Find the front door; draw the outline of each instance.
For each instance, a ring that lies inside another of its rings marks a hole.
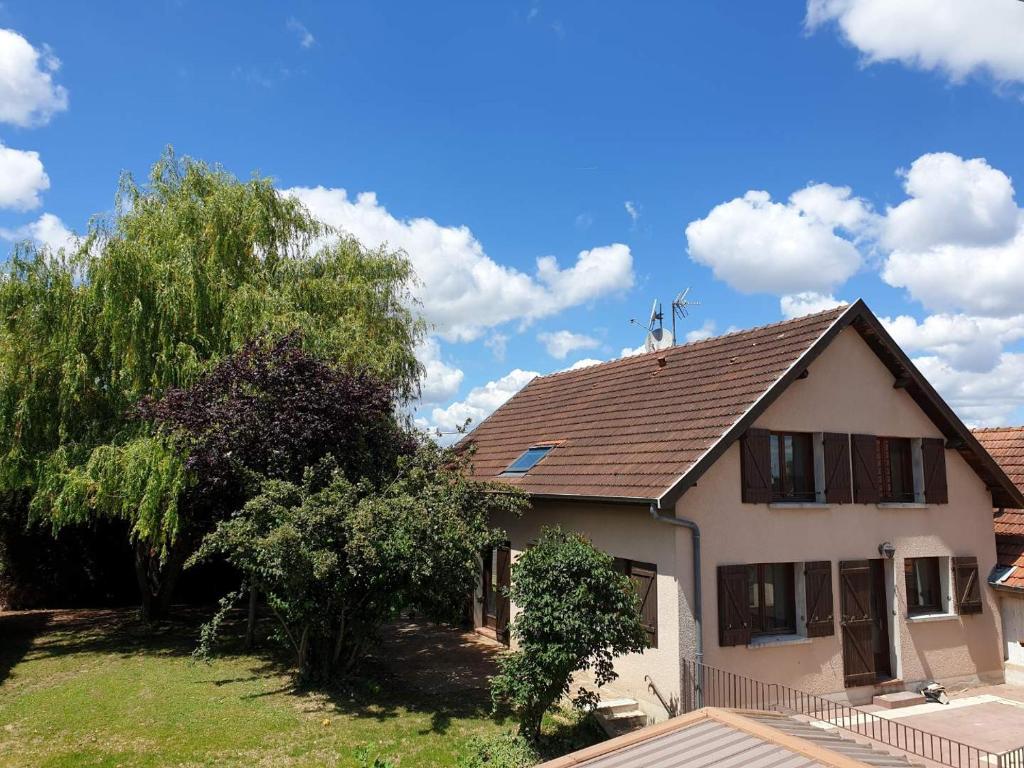
[[[884,560],[845,561],[840,563],[840,586],[843,657],[845,685],[849,687],[875,684],[878,680],[891,677],[890,655],[884,568]]]
[[[483,625],[493,630],[500,641],[507,643],[510,603],[506,590],[510,585],[511,552],[509,546],[506,544],[486,550],[483,556],[482,586],[483,590]]]

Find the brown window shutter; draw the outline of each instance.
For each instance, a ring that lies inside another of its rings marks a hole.
[[[741,464],[741,481],[742,487],[741,498],[744,503],[767,503],[771,501],[771,479],[770,434],[768,430],[750,428],[740,440]]]
[[[823,456],[824,460],[825,502],[832,504],[849,503],[852,499],[849,442],[849,435],[842,433],[823,433]]]
[[[871,614],[871,577],[870,563],[864,560],[839,562],[839,579],[844,675],[845,687],[871,684],[875,682],[875,668],[873,644],[873,622]]]
[[[945,440],[941,438],[923,438],[921,443],[925,502],[933,504],[948,504],[948,495],[945,460]]]
[[[630,575],[641,601],[641,619],[648,636],[648,640],[650,648],[657,648],[657,629],[658,625],[657,604],[657,571],[656,566],[652,564],[632,562],[630,566]]]
[[[500,546],[497,550],[496,564],[497,568],[497,582],[500,591],[496,601],[496,632],[503,642],[507,641],[507,636],[510,619],[510,601],[507,590],[511,583],[511,552],[509,546]]]
[[[744,565],[718,566],[719,645],[724,646],[747,645],[751,638],[749,607],[749,585],[748,568]]]
[[[955,598],[956,609],[959,614],[978,614],[982,612],[982,606],[977,557],[953,557],[953,563]]]
[[[817,637],[834,635],[834,617],[831,561],[817,561],[805,563],[806,630],[807,637]]]
[[[853,497],[855,503],[878,503],[880,499],[878,451],[878,439],[872,435],[851,435],[851,441],[853,474]]]

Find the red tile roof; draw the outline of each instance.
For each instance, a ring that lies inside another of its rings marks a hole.
[[[529,446],[556,443],[556,447],[528,473],[518,478],[502,478],[532,493],[653,499],[662,495],[780,378],[843,313],[845,306],[806,317],[704,340],[581,369],[535,378],[462,441],[475,443],[474,469],[476,477],[494,479]]]
[[[998,582],[1003,586],[1024,589],[1024,512],[1013,510],[1005,510],[994,518],[997,552],[997,563],[1002,569],[1015,568],[1009,576]],[[1007,475],[1018,487],[1024,490],[1024,427],[998,427],[973,430],[974,435],[999,464]]]

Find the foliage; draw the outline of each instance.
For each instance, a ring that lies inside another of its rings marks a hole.
[[[380,625],[407,606],[416,606],[435,619],[456,619],[476,581],[479,551],[500,538],[489,526],[489,512],[498,509],[517,514],[527,503],[521,494],[468,481],[462,460],[429,442],[422,443],[414,455],[399,458],[397,476],[380,488],[364,479],[353,483],[331,457],[308,469],[300,484],[279,480],[264,481],[261,493],[206,538],[194,561],[218,553],[242,571],[249,583],[263,592],[279,623],[281,639],[292,651],[301,681],[322,680],[353,669],[373,640]],[[209,642],[200,652],[209,653]]]
[[[371,761],[369,747],[364,746],[357,749],[355,753],[358,768],[398,768],[392,760],[375,755]]]
[[[562,696],[569,694],[573,674],[590,670],[598,687],[616,679],[612,660],[619,655],[642,651],[648,642],[641,620],[639,599],[630,579],[616,570],[613,558],[597,549],[581,535],[556,528],[545,528],[536,544],[527,549],[512,567],[510,599],[521,609],[509,629],[519,648],[499,661],[499,673],[492,681],[492,695],[496,706],[509,706],[520,723],[520,733],[534,742],[539,736],[542,717]],[[596,693],[580,688],[572,702],[581,709],[596,704]]]
[[[533,744],[522,736],[511,733],[505,733],[492,737],[474,737],[467,745],[466,752],[459,762],[459,768],[529,768],[539,763],[542,758]]]
[[[420,370],[413,351],[424,329],[413,313],[411,265],[403,255],[382,249],[370,250],[318,223],[296,200],[281,195],[267,178],[239,181],[221,169],[174,156],[170,149],[154,167],[147,186],[140,186],[127,174],[121,181],[114,215],[108,220],[97,218],[73,253],[18,245],[0,276],[0,495],[26,490],[31,495],[33,512],[57,528],[98,514],[129,519],[140,557],[163,560],[188,524],[179,507],[180,493],[196,480],[184,468],[176,447],[136,415],[138,401],[191,385],[214,364],[253,338],[278,338],[298,329],[304,349],[354,373],[365,373],[387,382],[399,400],[414,395]]]

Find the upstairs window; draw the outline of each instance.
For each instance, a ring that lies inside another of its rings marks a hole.
[[[553,446],[533,446],[528,449],[506,468],[501,475],[521,475],[526,473],[545,457]]]
[[[884,502],[897,503],[908,503],[916,501],[914,478],[912,445],[911,438],[878,437],[878,469],[880,500]]]
[[[772,433],[769,438],[770,450],[772,494],[773,500],[807,501],[812,502],[816,500],[816,495],[812,435],[808,433]]]

